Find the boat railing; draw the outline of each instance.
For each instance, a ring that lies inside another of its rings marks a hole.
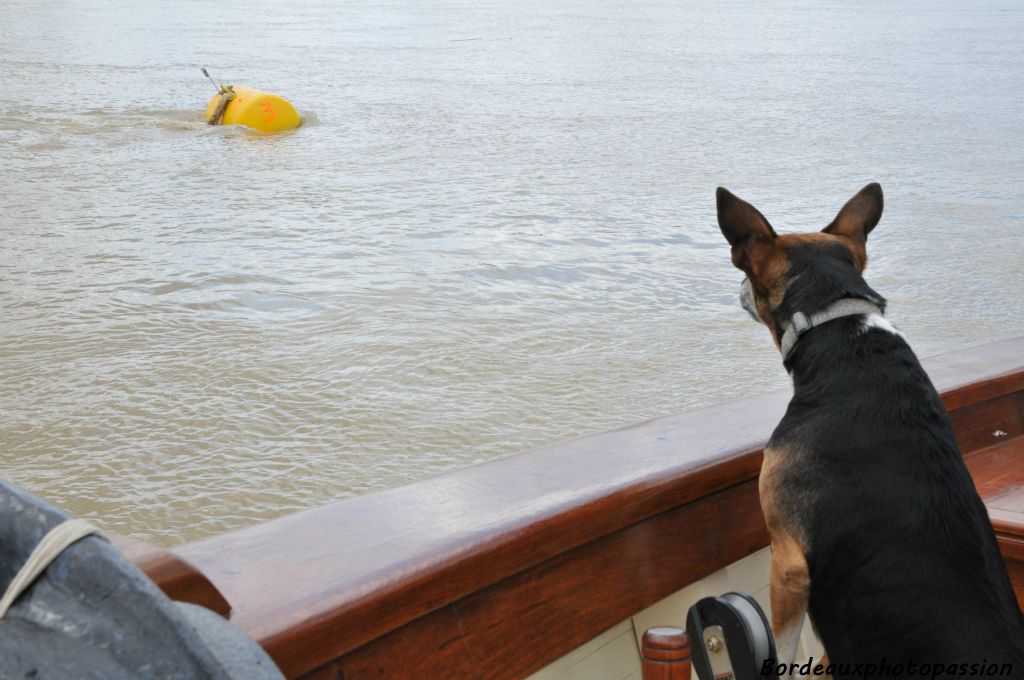
[[[767,545],[768,539],[758,504],[757,482],[762,446],[787,407],[788,390],[696,410],[545,447],[394,488],[349,498],[165,551],[136,544],[134,558],[167,591],[230,612],[230,619],[261,644],[289,677],[324,678],[391,677],[464,677],[519,678],[534,672],[644,607]],[[1024,441],[1024,341],[1023,337],[937,357],[923,362],[951,414],[968,462],[985,499],[1024,486],[1024,448],[1004,445]],[[989,508],[1018,593],[1024,592],[1024,503],[1018,512],[1013,503]]]

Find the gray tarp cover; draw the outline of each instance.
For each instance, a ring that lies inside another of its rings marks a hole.
[[[215,679],[278,680],[283,677],[260,647],[224,619],[201,607],[172,602],[140,571],[122,557],[104,540],[89,536],[73,544],[57,558],[25,593],[20,596],[0,623],[0,678],[129,680],[156,678],[181,679],[206,678]],[[6,482],[0,480],[0,593],[5,589],[39,541],[53,527],[70,517],[64,512]]]

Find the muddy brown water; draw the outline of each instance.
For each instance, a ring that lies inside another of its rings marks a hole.
[[[108,3],[0,2],[0,442],[2,475],[108,528],[168,545],[563,439],[785,386],[788,381],[766,334],[735,304],[739,281],[715,222],[713,192],[719,183],[754,202],[780,230],[821,228],[865,182],[881,181],[887,210],[870,243],[869,281],[890,300],[890,317],[923,356],[1024,333],[1023,9],[1016,3],[781,3],[771,9],[719,2],[189,3],[114,0]],[[272,137],[203,125],[200,116],[213,87],[198,72],[203,64],[220,78],[286,95],[307,118],[300,130]]]

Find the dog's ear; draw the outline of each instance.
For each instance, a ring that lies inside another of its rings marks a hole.
[[[877,183],[870,183],[862,189],[844,205],[830,225],[824,228],[822,232],[840,236],[844,236],[852,240],[854,244],[862,248],[865,246],[867,237],[880,220],[883,208],[883,196],[881,186]]]
[[[732,248],[732,260],[734,265],[748,274],[756,274],[759,262],[769,258],[774,250],[774,242],[777,236],[773,228],[759,211],[750,204],[736,196],[723,187],[719,187],[716,192],[718,222],[722,233]]]

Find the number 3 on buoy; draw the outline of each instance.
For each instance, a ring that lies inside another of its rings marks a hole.
[[[263,122],[268,122],[274,120],[277,116],[276,112],[272,108],[272,102],[268,101],[261,101],[260,104],[265,115],[261,120]]]

